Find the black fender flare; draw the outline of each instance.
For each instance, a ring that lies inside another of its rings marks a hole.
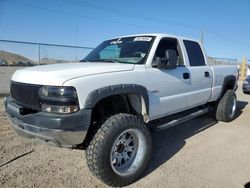
[[[230,81],[233,81],[234,85],[233,89],[235,89],[236,83],[236,77],[233,75],[227,75],[229,76],[225,76],[222,86],[221,92],[219,96],[219,99],[221,99],[225,91],[227,83]]]
[[[109,96],[121,94],[138,94],[142,96],[146,107],[146,111],[148,115],[149,113],[149,99],[147,89],[143,86],[135,84],[120,84],[118,85],[114,85],[101,88],[93,91],[89,93],[86,99],[85,103],[84,108],[88,109],[90,108],[94,108],[95,106],[100,100]]]

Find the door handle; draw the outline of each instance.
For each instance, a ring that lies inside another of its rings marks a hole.
[[[204,74],[205,77],[209,77],[210,76],[209,72],[206,71]]]
[[[188,73],[183,73],[183,79],[189,79],[190,78],[190,74]]]

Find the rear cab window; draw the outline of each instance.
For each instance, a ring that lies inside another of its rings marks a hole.
[[[189,60],[190,66],[206,66],[206,65],[203,53],[201,48],[199,44],[200,43],[194,42],[196,41],[183,40],[185,48],[186,48],[187,53]]]

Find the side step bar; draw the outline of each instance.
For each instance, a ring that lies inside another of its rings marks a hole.
[[[203,114],[207,113],[209,110],[209,108],[207,107],[203,109],[201,109],[199,110],[191,113],[183,117],[176,119],[174,119],[166,123],[152,127],[154,131],[159,131],[172,127],[176,125],[192,119]]]

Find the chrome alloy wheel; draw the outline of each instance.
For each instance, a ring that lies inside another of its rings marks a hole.
[[[111,166],[115,173],[121,176],[126,176],[134,173],[141,165],[142,160],[146,152],[146,141],[143,135],[139,130],[135,129],[128,129],[121,133],[117,138],[113,144],[110,155],[110,158]]]
[[[236,110],[236,108],[237,104],[236,106],[237,102],[235,95],[231,100],[229,106],[229,114],[230,118],[233,118],[235,114]]]

